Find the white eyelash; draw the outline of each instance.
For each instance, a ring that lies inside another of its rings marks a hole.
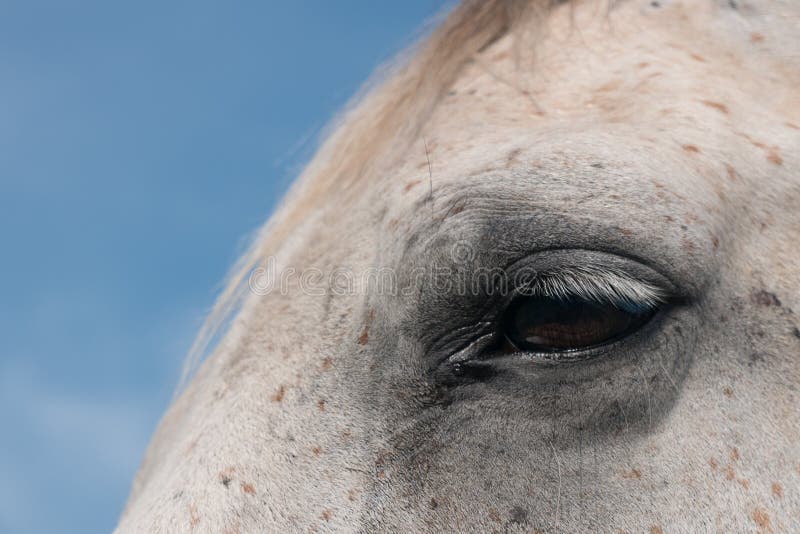
[[[577,298],[602,304],[610,304],[620,308],[653,309],[667,300],[667,293],[659,287],[643,281],[633,279],[630,275],[618,270],[604,267],[588,266],[586,267],[572,267],[541,273],[523,293],[530,295],[564,299]]]

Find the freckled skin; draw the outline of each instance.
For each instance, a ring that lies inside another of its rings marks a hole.
[[[518,361],[494,364],[489,377],[453,377],[438,364],[452,350],[439,341],[467,327],[485,298],[460,299],[437,291],[423,280],[408,294],[307,295],[292,287],[287,295],[250,296],[226,338],[161,421],[119,526],[118,532],[319,531],[698,532],[788,532],[800,530],[800,129],[800,5],[775,1],[625,1],[609,12],[604,1],[556,7],[533,56],[516,54],[511,36],[500,38],[463,69],[400,164],[369,183],[353,207],[330,210],[293,238],[292,265],[323,269],[385,267],[412,281],[415,267],[452,266],[454,245],[470,243],[472,266],[505,266],[516,260],[541,265],[599,258],[635,269],[650,269],[669,280],[685,298],[599,358],[585,364],[543,370]]]

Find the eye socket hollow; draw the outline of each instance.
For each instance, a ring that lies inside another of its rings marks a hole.
[[[655,309],[629,306],[624,307],[587,301],[579,298],[559,298],[543,296],[526,296],[515,299],[506,311],[501,328],[504,339],[504,351],[509,352],[521,351],[555,353],[572,352],[607,344],[631,333],[645,324],[655,313]]]

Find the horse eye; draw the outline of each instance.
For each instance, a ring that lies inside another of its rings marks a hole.
[[[536,352],[569,352],[605,344],[629,334],[640,327],[654,315],[653,309],[625,310],[609,304],[600,304],[576,298],[563,299],[538,296],[518,298],[511,304],[506,312],[502,328],[505,339],[505,347],[510,353],[516,350]]]

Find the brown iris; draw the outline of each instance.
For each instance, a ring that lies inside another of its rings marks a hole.
[[[574,351],[608,343],[631,332],[641,326],[654,314],[650,309],[628,311],[609,304],[602,304],[576,299],[561,299],[545,297],[522,297],[513,302],[506,313],[503,329],[509,351],[563,352]]]

